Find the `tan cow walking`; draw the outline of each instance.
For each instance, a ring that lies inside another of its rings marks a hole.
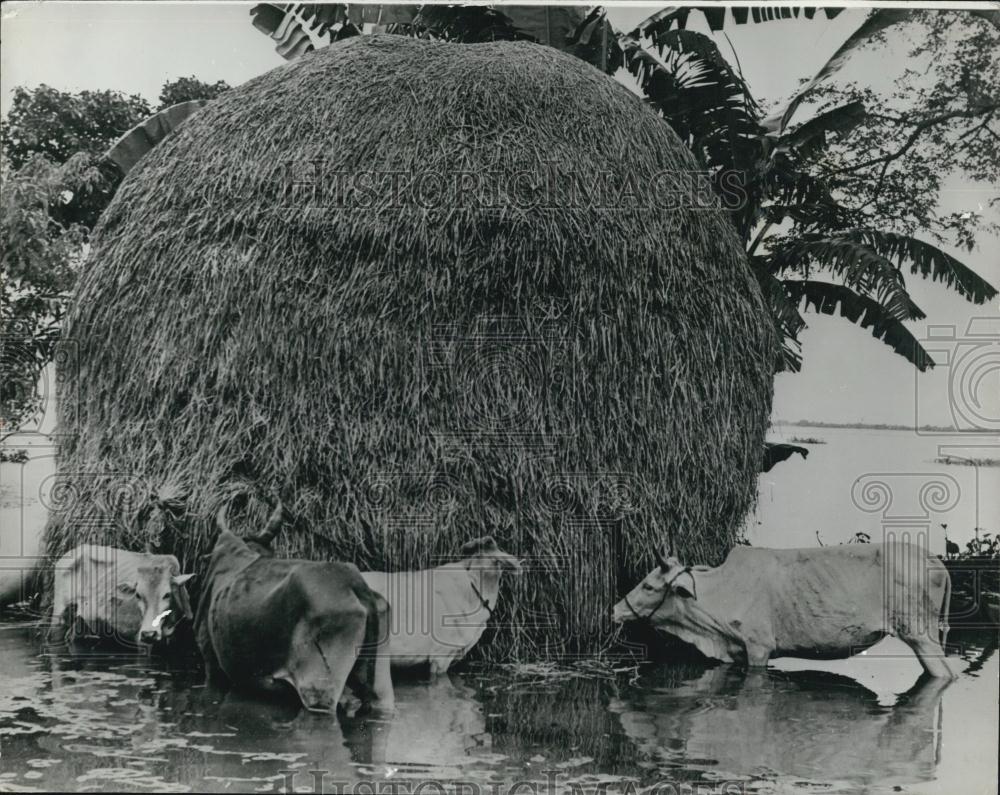
[[[896,635],[911,647],[930,676],[953,678],[944,656],[951,585],[944,563],[924,549],[904,542],[884,544],[856,544],[804,549],[769,549],[739,546],[733,549],[723,564],[717,568],[685,566],[675,558],[658,555],[658,566],[613,608],[613,621],[645,620],[697,647],[704,655],[727,662],[742,660],[752,667],[765,667],[770,657],[843,658],[868,648],[887,635]]]

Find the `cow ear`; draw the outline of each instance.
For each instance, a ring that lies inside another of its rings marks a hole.
[[[186,573],[188,574],[173,575],[171,578],[172,584],[176,586],[182,586],[197,575],[194,573]]]
[[[172,595],[174,602],[174,606],[179,609],[184,618],[189,620],[193,618],[193,613],[188,596],[187,591],[179,586],[175,586],[172,590]]]
[[[503,569],[519,575],[522,571],[522,562],[513,556],[507,555],[499,558],[500,564]]]
[[[675,582],[672,589],[675,594],[685,599],[696,599],[696,587],[694,578],[690,571],[683,573],[688,575],[690,583],[679,582]]]
[[[479,554],[498,551],[495,541],[492,536],[488,536],[474,539],[466,543],[461,547],[460,552],[464,557],[468,557]]]

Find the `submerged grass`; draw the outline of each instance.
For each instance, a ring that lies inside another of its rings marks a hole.
[[[280,554],[351,560],[369,569],[417,569],[451,559],[466,540],[488,534],[527,563],[525,575],[506,581],[484,653],[498,661],[604,649],[610,636],[609,607],[649,566],[651,547],[673,536],[687,561],[714,564],[729,550],[752,499],[770,407],[776,340],[738,239],[722,209],[681,203],[675,210],[622,193],[609,207],[525,204],[507,188],[487,197],[495,179],[431,208],[375,190],[370,207],[336,206],[308,185],[289,189],[289,167],[308,183],[334,173],[539,174],[549,167],[620,186],[666,172],[663,184],[681,196],[697,164],[667,125],[614,80],[553,49],[520,42],[464,45],[367,35],[325,48],[226,92],[185,123],[132,169],[103,217],[69,315],[59,393],[63,443],[46,544],[54,556],[83,541],[174,552],[189,569],[213,544],[215,510],[251,481],[260,492],[281,495],[298,520],[281,538]],[[262,499],[245,499],[231,513],[236,530],[256,531],[270,511]]]

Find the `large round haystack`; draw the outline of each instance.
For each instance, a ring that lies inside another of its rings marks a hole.
[[[151,543],[175,552],[192,566],[213,541],[215,509],[246,483],[284,497],[299,519],[283,538],[281,554],[354,560],[363,568],[414,568],[452,559],[464,541],[487,534],[528,563],[525,575],[503,590],[491,656],[592,649],[609,638],[608,618],[613,600],[650,565],[650,548],[672,532],[690,562],[717,562],[730,546],[753,497],[772,392],[773,331],[736,235],[702,180],[688,177],[696,164],[672,131],[620,84],[566,54],[528,43],[461,45],[371,35],[336,44],[259,77],[211,102],[144,158],[126,178],[103,218],[71,314],[61,392],[64,485],[50,525],[49,550],[56,555],[84,538],[135,548]],[[169,520],[144,504],[149,489],[186,500],[186,512]],[[234,521],[250,530],[269,511],[262,500],[234,506]]]

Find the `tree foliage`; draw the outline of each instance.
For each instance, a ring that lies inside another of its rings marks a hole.
[[[179,103],[194,100],[212,100],[230,88],[229,84],[221,80],[211,84],[202,81],[193,76],[188,76],[164,83],[159,95],[159,104],[157,111]]]
[[[0,188],[0,267],[2,274],[0,314],[0,419],[5,433],[36,416],[41,407],[36,387],[40,374],[53,357],[65,306],[83,262],[90,233],[121,181],[121,172],[103,156],[113,142],[153,112],[144,98],[115,91],[63,92],[43,84],[33,89],[16,87],[10,112],[0,125],[3,149]],[[191,77],[164,83],[159,100],[168,105],[189,99],[212,98],[229,87],[222,81],[210,85]]]
[[[0,192],[0,267],[3,273],[0,318],[3,330],[0,364],[4,377],[0,395],[0,418],[5,429],[19,426],[41,410],[36,384],[43,368],[53,357],[68,294],[74,285],[97,208],[112,191],[113,180],[92,155],[81,151],[60,165],[37,153],[16,171],[6,157],[0,161],[3,188]]]
[[[818,112],[850,100],[862,103],[868,111],[849,137],[839,139],[809,162],[811,169],[835,189],[861,222],[909,235],[920,234],[938,243],[951,242],[973,251],[977,234],[1000,232],[981,209],[941,214],[938,210],[945,178],[960,173],[965,181],[988,188],[1000,184],[1000,22],[996,16],[966,12],[913,11],[905,24],[893,29],[907,46],[908,67],[882,91],[850,80],[826,84],[814,91]],[[885,30],[873,39],[873,46],[886,46]],[[998,206],[1000,197],[995,190],[988,204]]]
[[[779,369],[798,370],[801,364],[799,334],[806,325],[799,308],[835,314],[863,327],[923,371],[934,362],[902,322],[925,317],[907,292],[906,273],[938,281],[978,305],[998,295],[994,287],[934,243],[957,242],[973,248],[976,231],[985,227],[973,213],[937,217],[942,178],[956,171],[976,181],[995,179],[999,167],[996,132],[989,128],[997,109],[1000,46],[996,20],[987,15],[876,9],[789,101],[765,117],[740,73],[722,57],[711,36],[685,28],[692,14],[703,14],[714,31],[724,28],[729,12],[735,24],[768,22],[798,16],[793,8],[748,14],[745,9],[665,8],[619,39],[627,68],[653,108],[682,136],[717,187],[737,176],[748,199],[732,214],[785,344]],[[888,98],[851,83],[832,84],[828,81],[861,49],[887,44],[887,31],[901,29],[914,41],[908,57],[930,63],[934,52],[948,51],[931,78],[908,68]],[[792,127],[795,111],[811,105],[812,116]],[[953,43],[955,19],[969,38]],[[832,282],[814,278],[817,273],[833,278]]]
[[[5,155],[15,169],[20,168],[35,154],[43,154],[51,163],[62,164],[79,152],[98,156],[119,136],[151,113],[150,105],[141,97],[110,90],[100,91],[65,92],[43,84],[33,89],[15,87],[11,107],[4,122],[0,126],[0,140]]]

